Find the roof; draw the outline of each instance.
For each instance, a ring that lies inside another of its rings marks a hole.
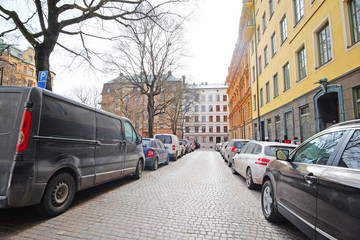
[[[119,74],[121,75],[113,79],[106,83],[105,84],[119,83],[123,83],[128,82],[128,79],[133,78],[135,80],[139,80],[140,83],[140,76],[130,76],[128,75],[126,76],[122,74]],[[166,81],[170,81],[177,82],[182,80],[181,78],[177,78],[169,72],[167,76],[163,77],[165,78],[167,77]],[[153,78],[153,75],[148,76],[151,82]]]

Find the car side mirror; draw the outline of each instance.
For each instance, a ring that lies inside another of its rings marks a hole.
[[[239,149],[235,149],[236,154],[237,153],[240,153],[241,150]]]
[[[142,142],[142,136],[141,135],[137,135],[136,142],[136,144],[141,144]]]
[[[281,160],[285,161],[289,160],[289,150],[282,149],[278,149],[277,151],[276,149],[276,158],[277,160]]]

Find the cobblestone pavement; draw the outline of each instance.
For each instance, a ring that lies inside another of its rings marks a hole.
[[[306,239],[304,235],[288,222],[277,224],[268,223],[264,218],[261,211],[259,190],[251,191],[247,189],[243,178],[238,175],[233,175],[219,154],[213,150],[197,150],[166,166],[162,166],[157,171],[145,171],[143,177],[137,181],[130,178],[125,178],[77,193],[72,207],[62,215],[51,219],[47,219],[36,215],[32,207],[0,210],[0,239],[88,239],[92,240],[105,239]]]

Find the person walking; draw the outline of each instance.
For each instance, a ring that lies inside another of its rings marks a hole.
[[[289,143],[290,145],[291,141],[288,139],[287,135],[284,135],[284,141],[283,139],[282,143]]]

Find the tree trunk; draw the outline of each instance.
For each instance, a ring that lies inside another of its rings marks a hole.
[[[50,48],[48,48],[44,47],[41,43],[41,45],[35,47],[35,57],[36,71],[37,69],[36,76],[37,76],[36,80],[38,81],[39,77],[39,72],[41,71],[45,71],[49,72],[47,74],[46,89],[52,91],[52,87],[50,69],[50,65],[49,60],[51,52]]]
[[[153,133],[154,119],[154,96],[152,94],[148,94],[150,95],[147,95],[148,99],[147,103],[148,117],[148,136],[149,138],[153,138],[154,137]]]

